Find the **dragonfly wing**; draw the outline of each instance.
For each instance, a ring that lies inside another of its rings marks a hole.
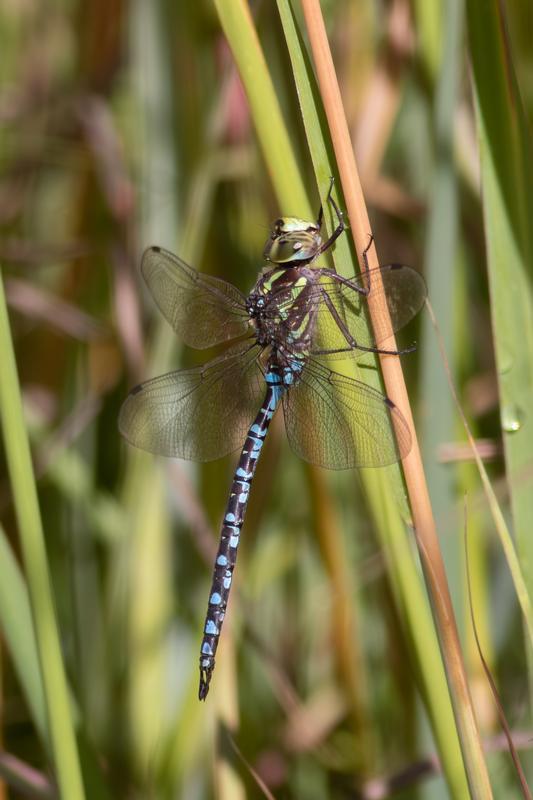
[[[239,337],[249,331],[249,318],[246,308],[244,295],[235,287],[219,278],[199,273],[178,257],[161,248],[151,247],[145,251],[142,261],[141,270],[156,303],[163,314],[181,340],[191,347],[202,349]]]
[[[418,313],[424,303],[427,293],[425,281],[417,271],[400,264],[390,264],[369,272],[371,290],[373,297],[385,297],[389,314],[375,315],[371,324],[368,309],[368,296],[354,287],[363,288],[368,282],[367,278],[364,284],[362,275],[350,277],[351,287],[328,275],[321,277],[319,282],[309,287],[308,294],[309,309],[315,316],[312,339],[311,353],[318,354],[328,351],[332,357],[343,358],[360,355],[360,351],[351,345],[352,339],[363,348],[376,347],[388,337],[391,325],[393,332],[400,330]],[[281,320],[290,313],[291,300],[282,300],[277,311]],[[271,302],[276,303],[275,294]]]
[[[288,438],[294,452],[308,462],[331,469],[343,469],[355,467],[375,467],[394,463],[407,454],[411,446],[411,437],[407,423],[395,405],[380,392],[359,381],[332,371],[315,361],[310,359],[304,368],[299,381],[283,396],[284,413]]]
[[[177,371],[146,381],[132,390],[122,406],[119,417],[119,431],[132,445],[156,454],[204,462],[216,459],[242,446],[251,423],[257,413],[266,391],[265,382],[258,358],[261,352],[259,346],[242,343],[223,355],[199,367]]]

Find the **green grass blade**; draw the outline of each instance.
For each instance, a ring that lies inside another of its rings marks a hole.
[[[278,8],[289,52],[310,154],[321,199],[325,205],[331,176],[337,176],[337,168],[327,132],[327,123],[325,119],[316,82],[313,77],[312,67],[307,53],[303,45],[290,4],[285,0],[279,0]],[[348,236],[341,236],[335,243],[334,259],[338,271],[348,276],[357,272],[358,266]],[[326,226],[331,233],[334,226],[330,223],[329,208],[324,214]],[[337,192],[340,183],[337,179]]]
[[[379,471],[363,471],[362,477],[388,562],[398,604],[401,609],[416,656],[420,672],[422,690],[450,788],[454,797],[464,797],[467,790],[466,780],[443,668],[438,653],[438,645],[424,591],[412,554],[411,548],[399,510],[390,498],[403,496],[403,484],[398,470],[390,470],[387,477]],[[317,92],[312,71],[288,0],[277,0],[291,60],[311,155],[317,176],[332,174],[332,166],[316,100]],[[337,244],[334,259],[339,271],[357,271],[357,266],[347,244],[347,239],[341,238]]]
[[[437,80],[442,61],[442,51],[443,47],[442,34],[444,11],[444,4],[439,0],[429,3],[422,0],[414,0],[414,14],[416,21],[416,27],[421,58],[429,77],[433,81]]]
[[[84,793],[72,719],[65,672],[62,657],[41,519],[28,439],[26,433],[17,371],[9,324],[2,277],[0,272],[0,382],[0,410],[3,434],[27,578],[45,694],[49,730],[57,779],[62,795],[70,800],[82,800]]]
[[[131,739],[137,770],[146,787],[154,769],[154,742],[161,742],[168,726],[164,711],[167,702],[165,680],[168,658],[168,635],[172,597],[169,567],[170,529],[168,505],[164,501],[165,473],[149,454],[140,452],[124,444],[126,456],[122,501],[129,523],[122,545],[125,558],[116,562],[119,568],[123,565],[127,571],[121,578],[127,586],[120,611],[127,619],[127,636],[125,647],[130,656],[128,667],[128,711],[131,722]],[[170,37],[165,35],[169,11],[159,4],[146,4],[141,1],[132,3],[129,29],[134,81],[133,88],[139,111],[139,124],[145,145],[140,166],[140,181],[145,193],[140,207],[142,222],[141,233],[143,246],[153,243],[173,245],[179,206],[177,195],[178,173],[170,110],[175,102],[171,80]],[[176,349],[176,338],[164,319],[158,314],[154,336],[149,348],[146,376],[156,375],[169,369],[170,355]],[[153,213],[162,181],[164,186],[166,201],[162,212]]]
[[[500,397],[501,421],[507,476],[517,548],[530,598],[533,592],[533,506],[531,502],[531,472],[533,465],[533,426],[531,422],[531,399],[533,395],[533,312],[532,273],[533,235],[531,224],[533,217],[533,169],[531,159],[531,144],[511,61],[511,51],[506,40],[502,6],[495,1],[467,0],[468,21],[480,149],[483,204],[492,321]],[[533,692],[533,655],[529,647],[530,683]]]
[[[332,162],[328,157],[316,110],[316,92],[309,81],[308,68],[299,44],[296,49],[300,52],[302,80],[297,82],[301,106],[315,116],[311,125],[306,125],[308,138],[320,189],[327,187],[329,175],[334,173]],[[439,738],[445,749],[445,742],[455,741],[455,752],[449,762],[450,766],[450,782],[455,784],[457,797],[464,796],[466,784],[457,743],[457,736],[449,706],[443,717],[441,709],[446,705],[436,699],[433,717],[443,719],[447,712],[447,722],[442,729],[442,734]],[[243,78],[252,109],[262,102],[262,114],[268,106],[261,94],[257,81],[247,79],[245,74],[241,73]],[[339,263],[343,270],[349,271],[355,267],[347,242],[341,239],[338,244],[337,253],[342,253]],[[285,164],[277,155],[270,167],[271,172],[277,169],[282,171]],[[290,9],[281,2],[280,7],[284,24],[290,19]],[[435,686],[436,671],[432,668],[431,674],[427,673],[427,688]],[[242,50],[247,48],[244,33],[239,42],[242,60]],[[447,693],[441,665],[442,688],[446,697]],[[424,626],[413,624],[413,630],[425,630]],[[421,645],[420,655],[427,646],[427,639]],[[403,487],[393,494],[400,497],[403,493]],[[454,744],[447,744],[450,755],[454,749]],[[429,614],[427,617],[428,629],[432,630]],[[416,575],[413,562],[413,568],[409,579]],[[399,521],[403,536],[403,523]],[[416,603],[412,603],[410,607],[415,608]],[[284,201],[280,196],[280,204]],[[322,150],[318,151],[321,143]],[[377,478],[372,476],[371,480]]]
[[[458,242],[458,201],[453,156],[453,123],[460,74],[463,8],[462,0],[453,0],[448,4],[446,41],[438,81],[433,114],[433,126],[435,157],[425,250],[425,276],[434,311],[440,322],[441,334],[447,353],[454,354],[454,334],[454,299],[456,292],[455,266]],[[443,531],[452,519],[455,502],[456,476],[452,466],[438,461],[439,446],[454,440],[455,428],[454,407],[439,354],[439,348],[429,315],[424,314],[422,319],[421,350],[421,406],[424,410],[421,420],[420,437],[428,486],[438,529]],[[452,595],[460,598],[462,583],[462,556],[456,536],[441,537]]]
[[[222,26],[246,89],[252,116],[263,153],[281,207],[310,219],[313,217],[305,191],[294,153],[281,113],[280,107],[251,16],[249,5],[243,0],[214,0]]]
[[[292,147],[280,112],[278,103],[249,11],[239,0],[217,4],[222,23],[245,86],[253,118],[281,208],[291,209],[309,219],[313,219],[316,213],[308,200]],[[346,687],[352,701],[352,715],[368,770],[372,751],[371,734],[364,722],[368,700],[355,692],[353,675],[351,681],[346,679]],[[335,551],[337,564],[346,562],[347,556],[340,529],[335,525],[323,525],[325,514],[316,513],[317,536],[323,542],[322,553]],[[325,158],[314,164],[319,189],[324,202],[329,186],[330,177],[335,171],[333,162]],[[363,661],[358,657],[355,643],[351,642],[343,651],[337,650],[340,667],[346,677],[346,661],[350,659],[355,674]],[[337,250],[344,255],[343,268],[349,273],[352,261],[348,237],[341,237],[337,243]],[[311,466],[307,472],[314,500],[322,493],[316,487],[324,478]],[[357,627],[354,620],[355,611],[346,603],[343,608],[345,629],[354,631]],[[331,580],[337,585],[339,576],[334,565],[325,557]],[[326,226],[329,221],[329,208],[326,212]],[[317,136],[323,141],[322,134],[318,131]],[[312,98],[308,98],[310,105],[314,106]],[[306,91],[311,87],[301,87]]]
[[[34,722],[43,743],[49,748],[50,742],[47,727],[45,701],[41,677],[38,667],[38,656],[27,588],[22,574],[3,529],[0,527],[0,599],[0,625],[6,642],[21,686]]]

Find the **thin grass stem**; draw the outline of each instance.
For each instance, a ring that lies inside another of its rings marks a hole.
[[[2,276],[0,271],[0,403],[0,412],[6,455],[27,579],[45,695],[53,760],[62,797],[72,800],[82,800],[85,796],[83,786],[64,666],[63,662],[42,524],[28,438],[26,433],[19,382],[9,323]]]
[[[380,360],[387,392],[402,412],[411,429],[413,441],[411,451],[403,461],[404,474],[414,521],[418,548],[429,594],[440,644],[471,794],[475,798],[491,798],[492,793],[467,680],[449,591],[414,427],[412,415],[399,359],[391,356],[381,356]],[[366,246],[371,229],[349,134],[320,6],[318,0],[301,0],[322,96],[338,164],[352,231],[357,252],[362,253]],[[370,268],[379,266],[374,246],[368,253]],[[369,304],[371,317],[376,313],[382,314],[383,310],[370,297]],[[381,345],[390,349],[395,348],[393,336]]]

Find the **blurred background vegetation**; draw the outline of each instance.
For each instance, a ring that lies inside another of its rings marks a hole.
[[[303,214],[302,208],[281,208],[255,134],[254,119],[213,3],[4,0],[0,8],[0,255],[86,795],[90,798],[386,798],[464,797],[446,752],[424,664],[439,656],[433,635],[417,650],[412,641],[428,622],[423,589],[412,616],[379,527],[384,524],[357,473],[310,470],[291,453],[278,418],[259,465],[237,566],[235,588],[210,695],[205,705],[197,702],[198,655],[216,540],[235,457],[204,465],[158,460],[127,447],[117,432],[117,413],[128,390],[141,379],[206,359],[180,347],[140,281],[140,254],[151,243],[169,248],[203,271],[228,279],[246,293],[254,283],[271,220],[281,214]],[[533,519],[531,430],[533,349],[531,308],[530,173],[526,146],[533,105],[533,10],[528,0],[504,4],[470,1],[338,0],[322,4],[380,259],[406,263],[424,272],[459,393],[505,519],[514,532],[526,587],[531,594],[528,545]],[[418,341],[418,353],[404,360],[473,696],[496,797],[521,797],[472,635],[464,561],[464,497],[466,493],[471,581],[478,632],[518,747],[531,748],[532,658],[509,569],[446,380],[434,330],[425,312],[401,342]],[[0,797],[56,797],[55,769],[7,462],[0,452],[0,619],[4,633],[1,660]],[[250,7],[305,188],[317,209],[319,199],[277,3],[256,2]]]

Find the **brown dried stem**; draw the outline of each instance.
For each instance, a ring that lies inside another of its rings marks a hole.
[[[412,448],[402,463],[415,528],[417,543],[440,645],[471,795],[475,798],[491,798],[492,794],[465,671],[449,590],[408,397],[399,358],[381,355],[380,361],[387,393],[404,415],[412,433]],[[316,71],[341,179],[350,224],[357,252],[361,254],[368,244],[371,229],[334,67],[320,7],[319,0],[301,0]],[[371,294],[369,299],[370,315],[382,320],[384,312],[381,301]],[[367,252],[370,269],[379,267],[375,246]],[[381,344],[384,349],[394,349],[395,345],[391,329],[391,337]]]

